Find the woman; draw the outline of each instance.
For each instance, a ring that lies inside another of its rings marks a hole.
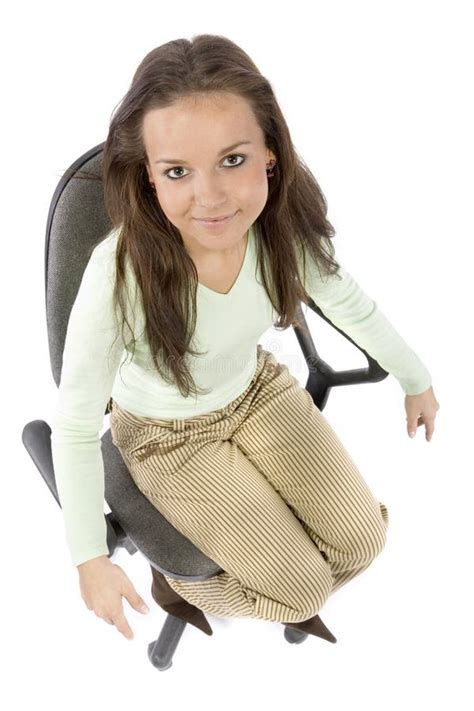
[[[347,451],[308,393],[280,362],[256,342],[271,325],[284,330],[296,322],[296,308],[310,296],[330,319],[398,379],[404,392],[409,432],[423,422],[431,439],[437,405],[429,371],[350,275],[334,258],[333,228],[326,217],[326,202],[315,178],[297,155],[270,83],[241,49],[222,36],[198,35],[191,41],[180,39],[154,49],[140,63],[131,86],[112,119],[103,154],[104,202],[114,228],[93,250],[68,322],[58,405],[52,428],[53,461],[72,560],[79,570],[82,595],[88,607],[130,639],[134,637],[122,610],[122,594],[138,611],[144,602],[122,569],[109,561],[103,506],[103,465],[99,435],[107,402],[111,404],[110,430],[137,486],[176,528],[225,570],[206,581],[175,580],[153,569],[153,594],[161,606],[213,634],[202,611],[221,616],[245,616],[284,622],[334,641],[317,614],[329,595],[368,567],[385,546],[388,508],[374,497]]]

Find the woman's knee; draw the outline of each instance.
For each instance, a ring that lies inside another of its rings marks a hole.
[[[306,575],[304,580],[295,580],[294,584],[297,594],[298,608],[302,615],[302,619],[307,619],[315,615],[324,605],[330,594],[334,584],[334,580],[329,565],[325,563],[323,564],[318,560],[315,570],[310,576]]]
[[[387,540],[388,515],[386,507],[384,513],[379,506],[376,512],[372,515],[367,514],[356,532],[355,531],[349,544],[350,550],[355,560],[361,564],[367,563],[376,558],[382,552],[385,547]]]

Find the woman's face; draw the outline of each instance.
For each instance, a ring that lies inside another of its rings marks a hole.
[[[263,134],[247,101],[238,95],[221,93],[214,96],[187,97],[166,108],[151,110],[144,117],[143,130],[149,180],[155,184],[156,196],[165,215],[180,232],[190,256],[203,257],[212,253],[230,254],[236,251],[251,225],[262,212],[268,197],[267,161],[276,156],[265,146]],[[225,215],[235,215],[230,220],[210,229],[199,222],[199,218],[220,217]]]

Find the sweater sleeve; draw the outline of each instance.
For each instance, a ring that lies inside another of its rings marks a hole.
[[[113,312],[112,300],[115,272],[115,261],[110,239],[106,239],[95,247],[87,264],[69,319],[64,347],[61,376],[56,408],[53,415],[51,441],[53,463],[58,494],[62,510],[67,543],[73,566],[109,552],[106,541],[106,524],[104,510],[104,471],[100,435],[106,408],[124,348],[121,333]]]
[[[420,394],[431,386],[432,380],[430,373],[424,364],[388,320],[377,304],[361,287],[340,262],[339,275],[322,276],[314,260],[306,255],[306,269],[302,280],[308,294],[329,320],[349,336],[355,343],[366,351],[385,370],[396,378],[405,394],[410,395]]]

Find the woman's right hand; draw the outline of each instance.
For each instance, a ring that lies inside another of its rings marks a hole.
[[[97,616],[103,619],[109,624],[115,625],[118,631],[122,633],[129,640],[133,640],[133,633],[124,614],[122,602],[123,595],[133,608],[145,615],[149,610],[145,602],[137,592],[129,578],[120,566],[112,563],[106,555],[101,555],[77,566],[79,574],[81,595],[88,609],[94,611]]]

